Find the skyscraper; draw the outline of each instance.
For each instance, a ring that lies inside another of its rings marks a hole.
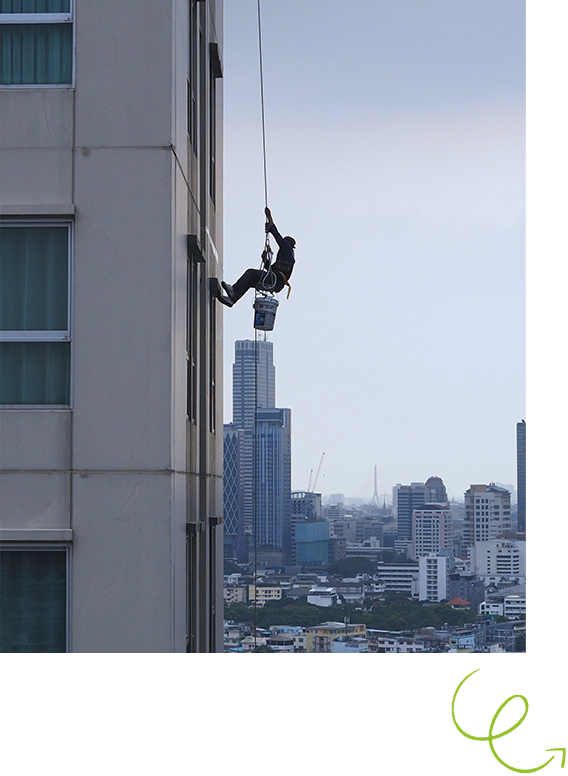
[[[283,562],[290,562],[291,541],[291,413],[289,409],[274,408],[272,409],[259,409],[257,413],[256,434],[256,466],[256,496],[255,505],[256,517],[253,528],[253,535],[258,547],[283,550]]]
[[[408,485],[397,484],[394,489],[394,502],[397,518],[397,527],[398,539],[406,540],[410,542],[412,539],[412,514],[414,510],[420,508],[426,501],[426,489],[424,483],[414,482]]]
[[[235,342],[235,362],[233,366],[233,423],[239,428],[248,428],[254,425],[255,398],[257,408],[275,408],[275,368],[273,362],[273,343],[268,341],[241,340]]]
[[[290,409],[275,408],[275,370],[273,362],[273,342],[242,340],[235,343],[235,362],[233,366],[233,423],[225,425],[225,435],[230,441],[238,429],[241,436],[238,458],[240,497],[242,501],[242,517],[243,529],[257,547],[280,551],[284,562],[289,562],[291,549],[290,521],[291,463],[291,450]],[[237,460],[225,457],[225,481],[234,484],[237,480],[234,469]],[[229,484],[226,491],[226,515],[232,518],[237,500]],[[230,449],[235,449],[229,440]]]
[[[526,424],[525,420],[521,420],[517,425],[517,507],[518,513],[517,530],[522,533],[526,532]]]

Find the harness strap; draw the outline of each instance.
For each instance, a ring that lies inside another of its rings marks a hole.
[[[283,278],[286,286],[288,286],[287,299],[289,298],[292,289],[288,279],[285,274],[281,271],[280,270],[276,270]]]

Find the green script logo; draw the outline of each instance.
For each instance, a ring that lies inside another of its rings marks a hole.
[[[474,736],[467,733],[459,726],[455,716],[455,704],[456,698],[460,689],[469,677],[481,669],[477,669],[466,676],[458,686],[454,694],[452,702],[452,716],[454,724],[460,733],[467,738],[476,741],[487,741],[494,756],[502,765],[512,771],[519,773],[533,773],[546,767],[554,759],[555,755],[541,765],[533,768],[525,769],[517,768],[510,765],[505,762],[498,756],[493,743],[494,740],[504,737],[520,726],[528,714],[529,705],[527,699],[522,695],[514,695],[510,697],[499,707],[494,715],[489,728],[489,732],[488,736]],[[525,708],[523,716],[511,727],[500,733],[493,733],[498,717],[503,710],[514,698],[519,698],[523,701]],[[564,768],[566,757],[566,748],[546,749],[546,751],[558,751],[563,753],[562,758],[561,767]]]

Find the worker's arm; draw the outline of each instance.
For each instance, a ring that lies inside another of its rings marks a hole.
[[[265,231],[268,233],[272,234],[276,240],[279,247],[282,247],[284,240],[282,236],[274,223],[270,209],[266,206],[265,211],[266,218]]]

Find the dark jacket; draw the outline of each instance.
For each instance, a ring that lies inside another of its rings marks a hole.
[[[288,240],[282,237],[275,225],[271,223],[269,230],[276,240],[279,247],[275,260],[271,267],[275,270],[281,272],[285,275],[286,279],[290,279],[295,261],[294,248]]]

